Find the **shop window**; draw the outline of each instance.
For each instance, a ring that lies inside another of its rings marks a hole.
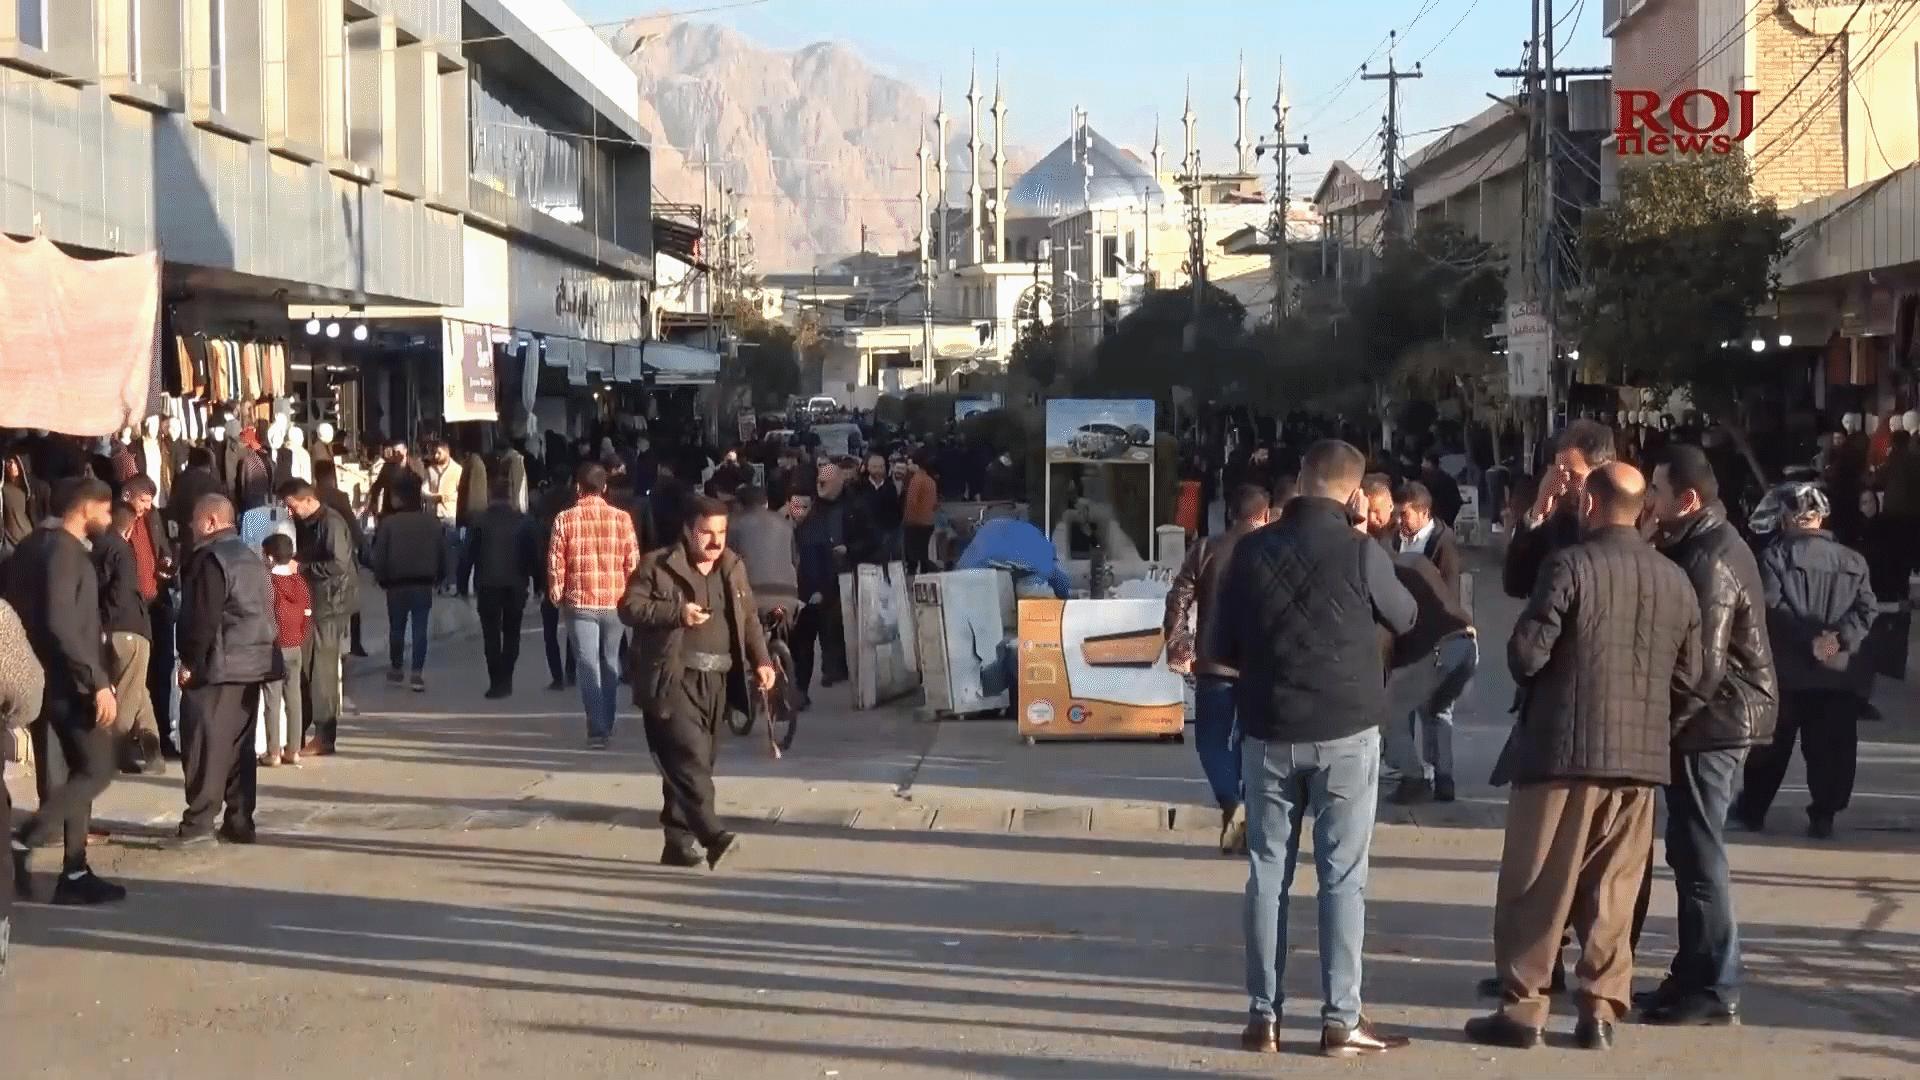
[[[20,43],[45,51],[48,47],[49,7],[51,0],[15,0],[17,38]]]
[[[228,26],[227,21],[226,0],[206,0],[208,15],[208,39],[209,107],[215,112],[226,113],[229,108],[227,78]]]
[[[1119,244],[1117,236],[1103,236],[1101,240],[1102,276],[1109,279],[1119,277]]]

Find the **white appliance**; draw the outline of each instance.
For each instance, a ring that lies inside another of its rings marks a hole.
[[[919,575],[911,583],[913,620],[927,708],[936,715],[964,715],[1005,709],[1011,705],[1010,674],[1001,665],[1002,645],[1011,635],[1009,612],[1014,608],[1011,573],[990,569],[972,569]]]

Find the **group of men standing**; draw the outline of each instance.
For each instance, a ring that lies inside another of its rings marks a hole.
[[[1630,1010],[1651,1024],[1724,1025],[1738,1020],[1740,965],[1724,832],[1729,816],[1759,827],[1792,747],[1775,739],[1777,714],[1806,729],[1824,725],[1871,624],[1874,604],[1863,561],[1823,531],[1824,497],[1804,484],[1783,489],[1785,534],[1757,556],[1720,507],[1713,468],[1698,447],[1673,446],[1648,477],[1615,459],[1611,430],[1583,419],[1562,433],[1552,468],[1507,548],[1504,586],[1526,604],[1506,645],[1508,666],[1519,689],[1515,724],[1491,780],[1511,789],[1492,931],[1499,1009],[1466,1025],[1470,1040],[1518,1049],[1540,1045],[1552,995],[1570,985],[1559,961],[1565,945],[1579,944],[1574,995],[1577,1045],[1604,1050]],[[1329,439],[1313,446],[1277,492],[1246,486],[1230,495],[1231,528],[1192,551],[1168,604],[1170,633],[1192,602],[1197,751],[1222,812],[1222,850],[1246,850],[1247,1050],[1276,1050],[1290,883],[1306,815],[1312,815],[1320,906],[1322,1054],[1359,1057],[1407,1045],[1365,1018],[1361,997],[1366,881],[1382,763],[1401,771],[1400,801],[1453,798],[1450,712],[1478,660],[1478,641],[1458,587],[1458,566],[1423,484],[1388,492],[1351,445]],[[1663,982],[1638,996],[1631,992],[1633,962],[1651,890],[1655,799],[1663,791],[1668,809],[1665,848],[1679,897],[1678,948]],[[1844,796],[1815,790],[1809,833],[1828,836]]]

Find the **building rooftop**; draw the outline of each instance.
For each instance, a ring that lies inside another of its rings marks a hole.
[[[1065,140],[1018,179],[1010,188],[1005,205],[1008,219],[1058,218],[1091,209],[1101,210],[1140,205],[1143,199],[1164,201],[1166,195],[1150,168],[1091,128],[1086,127],[1087,161],[1081,161],[1076,153],[1076,137]]]

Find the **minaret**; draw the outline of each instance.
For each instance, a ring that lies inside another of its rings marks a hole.
[[[982,263],[982,246],[983,236],[981,175],[980,100],[977,85],[977,72],[971,69],[969,87],[966,97],[969,108],[969,181],[968,188],[969,210],[968,226],[969,238],[969,266]]]
[[[1277,143],[1284,147],[1287,141],[1287,122],[1290,105],[1287,99],[1284,72],[1284,60],[1281,60],[1276,95],[1273,111],[1276,119],[1275,130]],[[1288,206],[1288,192],[1284,190],[1277,190],[1276,197],[1282,206],[1284,214]],[[1285,155],[1286,149],[1277,150],[1278,154]]]
[[[938,203],[940,218],[938,225],[939,249],[939,268],[944,271],[951,260],[948,192],[949,180],[949,156],[948,149],[950,122],[951,118],[944,107],[944,91],[942,87],[940,105],[936,118]]]
[[[1250,160],[1249,155],[1251,148],[1247,135],[1247,107],[1249,99],[1244,61],[1244,54],[1241,55],[1238,84],[1234,99],[1236,106],[1236,134],[1235,147],[1238,173],[1244,175],[1250,171]]]
[[[1004,142],[1006,107],[1002,93],[996,64],[995,96],[991,112],[994,122],[994,138],[993,157],[995,209],[993,215],[993,256],[996,261],[1007,262],[1005,220],[1007,212],[1007,191],[1005,181],[1005,159]]]
[[[931,272],[931,252],[929,246],[929,215],[927,174],[928,152],[924,119],[917,154],[919,176],[918,200],[919,212],[919,229],[918,233],[921,267],[923,276]]]
[[[1094,173],[1094,165],[1091,159],[1091,131],[1087,112],[1082,108],[1079,119],[1080,123],[1079,136],[1082,147],[1083,181],[1083,204],[1090,212],[1092,207],[1091,184]]]
[[[1163,150],[1160,133],[1160,120],[1158,114],[1156,114],[1153,143],[1150,152],[1153,175],[1156,184],[1160,182],[1162,174],[1162,168]]]
[[[1181,119],[1185,132],[1185,146],[1182,161],[1183,175],[1191,176],[1194,171],[1197,153],[1195,135],[1196,118],[1191,106],[1191,91],[1189,79],[1185,105]]]

